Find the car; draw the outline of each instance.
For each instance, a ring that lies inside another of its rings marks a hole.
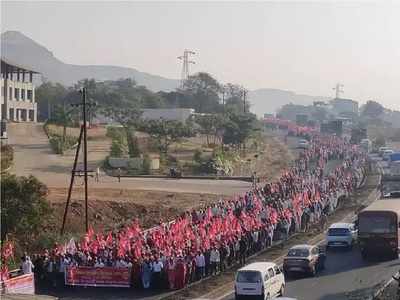
[[[382,158],[384,161],[388,161],[390,157],[390,154],[391,156],[394,152],[393,150],[389,149],[388,149],[384,151],[382,157]]]
[[[385,150],[389,150],[390,148],[386,146],[381,146],[383,147],[380,147],[378,151],[380,157],[381,156],[382,157],[384,153]]]
[[[309,142],[306,140],[302,139],[298,141],[297,148],[304,149],[308,149],[309,147]]]
[[[249,297],[269,300],[278,296],[283,296],[285,287],[285,279],[282,271],[277,264],[270,262],[255,262],[257,263],[252,263],[238,270],[236,274],[234,286],[235,290],[235,299],[237,300]]]
[[[357,239],[357,230],[354,223],[333,223],[328,229],[326,237],[326,245],[327,249],[331,247],[346,247],[351,249]]]
[[[288,253],[284,259],[283,268],[285,276],[289,277],[293,272],[297,272],[308,273],[313,276],[315,276],[317,272],[323,269],[325,264],[326,255],[322,248],[316,246],[304,244],[305,245],[296,245],[289,249]]]

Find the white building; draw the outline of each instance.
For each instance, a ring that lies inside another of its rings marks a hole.
[[[0,115],[2,119],[13,121],[37,122],[37,104],[35,100],[35,88],[32,82],[33,74],[39,73],[1,58],[1,90]]]

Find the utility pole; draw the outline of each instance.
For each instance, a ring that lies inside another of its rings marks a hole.
[[[70,184],[68,192],[67,200],[64,212],[63,221],[61,231],[62,236],[64,232],[66,219],[67,215],[74,182],[75,177],[77,173],[81,173],[81,170],[77,170],[77,163],[78,163],[80,147],[83,139],[83,174],[84,178],[85,210],[85,228],[87,233],[89,228],[88,211],[88,172],[87,165],[87,108],[96,104],[94,103],[87,103],[87,91],[84,87],[80,92],[82,96],[82,103],[72,104],[70,105],[77,107],[82,107],[83,124],[81,125],[79,138],[74,161],[73,168],[71,172],[71,177]],[[81,174],[77,175],[81,177]]]
[[[192,60],[190,60],[190,56],[196,54],[195,52],[191,50],[185,49],[183,55],[178,57],[179,60],[182,60],[181,82],[181,86],[183,89],[184,82],[188,79],[189,75],[189,66],[190,64],[194,64],[196,63]]]
[[[246,112],[246,102],[247,90],[245,89],[243,89],[243,110],[245,114]]]

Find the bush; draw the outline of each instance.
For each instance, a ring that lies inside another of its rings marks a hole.
[[[2,172],[10,167],[11,167],[14,158],[14,154],[13,149],[10,145],[2,145],[1,148],[1,170]]]
[[[64,143],[63,141],[63,137],[59,135],[53,134],[49,139],[50,146],[52,147],[53,151],[57,154],[62,154],[67,150],[71,148],[78,142],[78,138],[71,136],[66,136],[65,141]]]
[[[193,161],[197,163],[202,163],[202,151],[200,149],[196,149],[193,155]]]
[[[106,136],[114,140],[121,140],[125,139],[125,135],[124,130],[122,127],[118,127],[108,126],[107,129]]]
[[[113,157],[122,157],[124,153],[123,146],[119,140],[113,139],[110,151],[110,156]]]
[[[143,158],[142,169],[142,173],[145,174],[150,174],[150,168],[151,162],[150,158],[148,154],[145,154]]]

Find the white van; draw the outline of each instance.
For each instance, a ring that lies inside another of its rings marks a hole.
[[[252,263],[238,270],[235,279],[235,298],[236,300],[248,297],[248,296],[255,297],[259,296],[259,299],[271,299],[277,296],[283,296],[285,285],[285,279],[282,271],[277,264],[270,262],[258,262],[256,263]]]

